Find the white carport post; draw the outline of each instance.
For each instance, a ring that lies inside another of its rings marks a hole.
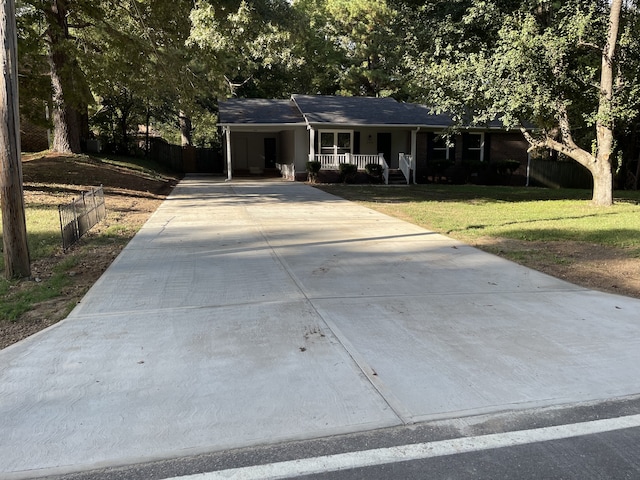
[[[416,184],[416,171],[417,161],[416,157],[417,153],[417,134],[421,127],[417,127],[416,130],[411,130],[411,168],[413,171],[413,183]]]
[[[232,178],[232,172],[231,149],[231,140],[230,136],[231,134],[229,126],[223,128],[223,131],[226,138],[226,157],[227,173],[227,177],[226,181],[230,181]]]
[[[315,131],[313,127],[309,126],[309,143],[310,141],[309,148],[309,156],[308,161],[314,161],[315,159]]]

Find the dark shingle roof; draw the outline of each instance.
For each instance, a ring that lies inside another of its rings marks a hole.
[[[219,103],[219,123],[224,125],[227,124],[287,124],[304,123],[304,119],[291,100],[251,99],[246,99],[234,98]]]
[[[356,97],[297,95],[288,100],[234,98],[219,103],[219,124],[224,125],[264,125],[303,124],[308,123],[315,126],[399,126],[445,128],[451,126],[453,122],[450,115],[432,113],[432,109],[424,105],[398,102],[392,98]],[[501,122],[495,121],[484,127],[502,127]]]
[[[429,108],[422,105],[401,103],[391,98],[357,97],[323,96],[293,95],[292,97],[307,121],[311,124],[344,125],[414,125],[447,126],[451,124],[451,120],[448,116],[431,114]]]

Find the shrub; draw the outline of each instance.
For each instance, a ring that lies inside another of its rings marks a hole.
[[[319,161],[308,161],[306,164],[306,168],[308,172],[317,174],[320,171],[321,167],[321,162]]]
[[[370,163],[365,166],[365,171],[370,175],[376,177],[381,177],[383,172],[383,168],[382,165],[375,163]]]
[[[308,174],[308,181],[314,184],[317,178],[317,175],[321,168],[321,162],[317,161],[309,161],[306,163],[306,167]]]
[[[357,173],[357,165],[353,164],[341,163],[339,166],[340,177],[343,183],[350,182],[354,179]]]
[[[507,174],[509,175],[513,174],[513,172],[519,168],[520,162],[516,160],[510,159],[498,161],[492,164],[496,172],[501,175]]]
[[[454,166],[454,162],[450,160],[437,160],[432,162],[431,161],[431,166],[433,169],[435,173],[440,174],[444,173],[446,170]]]

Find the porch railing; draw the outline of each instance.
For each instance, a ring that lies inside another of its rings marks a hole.
[[[310,160],[319,161],[321,165],[321,169],[328,170],[338,170],[340,164],[344,163],[357,165],[358,170],[364,170],[367,164],[382,164],[381,159],[383,159],[383,154],[377,154],[356,155],[352,154],[346,153],[344,154],[315,154]]]
[[[384,158],[384,154],[380,154],[380,157],[381,163],[383,167],[383,174],[384,184],[387,185],[389,184],[389,166]]]
[[[320,154],[310,155],[309,157],[311,161],[318,161],[321,165],[321,170],[339,170],[339,165],[342,163],[356,164],[358,170],[365,170],[366,165],[371,164],[380,164],[383,168],[383,175],[384,183],[388,185],[389,171],[389,166],[382,153],[376,154],[358,154],[358,155],[346,153],[344,154]]]
[[[399,156],[399,167],[405,178],[408,185],[410,182],[410,173],[413,166],[413,160],[411,155],[400,153]]]

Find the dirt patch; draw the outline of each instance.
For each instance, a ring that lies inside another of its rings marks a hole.
[[[476,242],[477,247],[512,260],[518,263],[550,275],[587,288],[631,297],[640,298],[640,260],[633,251],[604,246],[585,242],[567,241],[547,242],[484,238]]]
[[[11,284],[10,293],[33,288],[48,281],[54,276],[61,277],[62,286],[60,295],[35,304],[15,321],[0,320],[0,349],[5,347],[56,323],[65,317],[113,261],[128,242],[167,196],[178,181],[177,176],[115,166],[90,157],[71,157],[60,155],[49,155],[23,159],[23,170],[25,201],[27,205],[56,209],[58,204],[67,202],[93,187],[103,185],[108,217],[89,231],[77,245],[65,252],[58,246],[50,256],[32,262],[32,275],[30,279]]]

